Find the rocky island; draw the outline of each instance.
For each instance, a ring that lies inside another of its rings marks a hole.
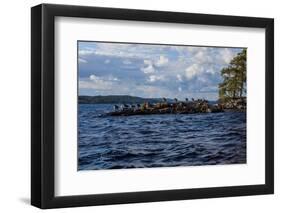
[[[209,101],[201,99],[194,100],[194,99],[190,100],[186,99],[185,101],[179,101],[176,99],[171,103],[167,102],[164,97],[162,102],[151,104],[153,103],[146,102],[142,104],[130,104],[114,105],[114,111],[106,113],[106,115],[115,116],[124,116],[139,115],[162,114],[182,114],[205,113],[214,113],[232,111],[246,111],[246,98],[239,98],[223,103],[219,103],[211,104]]]

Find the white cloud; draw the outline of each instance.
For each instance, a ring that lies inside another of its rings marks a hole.
[[[181,92],[182,92],[182,88],[180,87],[178,87],[178,91]]]
[[[140,69],[146,74],[153,73],[155,72],[154,66],[153,68],[153,65],[149,65],[146,67]]]
[[[145,59],[143,62],[144,64],[151,65],[152,63],[152,61],[150,60]]]
[[[110,76],[107,77],[107,80],[112,81],[120,81],[118,78],[110,75]]]
[[[79,88],[82,89],[89,89],[102,90],[106,90],[111,91],[112,89],[112,83],[108,82],[105,82],[101,80],[95,79],[97,80],[92,81],[82,80],[79,81]]]
[[[108,60],[107,58],[104,62],[105,64],[109,64],[110,62],[109,58]]]
[[[121,81],[118,78],[111,75],[107,76],[100,77],[93,74],[91,75],[90,75],[88,79],[80,80],[79,83],[79,88],[86,89],[106,90],[111,90],[116,86],[117,86],[119,81]]]
[[[195,63],[204,64],[209,64],[216,63],[216,62],[213,57],[213,55],[211,55],[208,49],[204,48],[199,48],[199,49],[192,59]]]
[[[152,61],[148,60],[144,60],[144,64],[148,65],[147,66],[142,68],[141,69],[142,72],[146,74],[154,73],[155,71]]]
[[[206,73],[215,74],[219,72],[221,70],[216,69],[213,65],[209,65],[207,69],[206,67]]]
[[[151,75],[150,75],[148,79],[149,82],[161,81],[165,80],[165,77],[160,75],[161,76]]]
[[[221,57],[221,58],[225,64],[231,63],[230,62],[236,54],[228,48],[225,48],[220,51],[220,53],[221,53],[219,57]]]
[[[80,58],[78,59],[79,63],[87,63],[87,60]]]
[[[95,75],[91,75],[89,76],[90,80],[97,81],[101,80],[101,78]]]
[[[94,53],[94,50],[92,49],[81,49],[83,50],[79,50],[79,55],[81,56],[90,55]]]
[[[100,77],[93,74],[89,76],[90,80],[97,82],[100,81],[119,81],[119,80],[118,78],[111,75],[107,76]]]
[[[188,80],[189,78],[189,80],[202,73],[202,68],[201,66],[197,64],[194,64],[185,69],[185,75]]]
[[[162,55],[161,54],[159,58],[155,63],[155,65],[160,67],[161,66],[162,66],[168,63],[169,61],[169,59]]]
[[[179,82],[182,82],[183,80],[181,75],[179,74],[177,74],[176,77]]]

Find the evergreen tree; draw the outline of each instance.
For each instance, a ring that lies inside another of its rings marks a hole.
[[[223,77],[223,81],[219,86],[219,96],[220,100],[222,100],[238,98],[242,97],[246,95],[246,49],[244,49],[234,57],[231,61],[229,65],[221,70],[221,76]]]

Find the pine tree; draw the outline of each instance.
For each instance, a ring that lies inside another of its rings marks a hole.
[[[240,98],[246,95],[246,49],[244,49],[234,57],[231,61],[229,65],[221,70],[221,76],[223,77],[223,81],[219,86],[219,96],[220,100],[225,101],[223,100],[231,99]]]

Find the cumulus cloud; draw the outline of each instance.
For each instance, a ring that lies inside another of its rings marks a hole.
[[[190,80],[191,79],[195,77],[196,76],[200,75],[202,72],[202,67],[200,65],[196,64],[192,64],[192,65],[185,69],[185,74],[186,78]]]
[[[211,63],[213,62],[212,57],[212,56],[208,54],[208,50],[206,49],[200,49],[195,55],[193,59],[194,62],[195,60],[198,64]]]

